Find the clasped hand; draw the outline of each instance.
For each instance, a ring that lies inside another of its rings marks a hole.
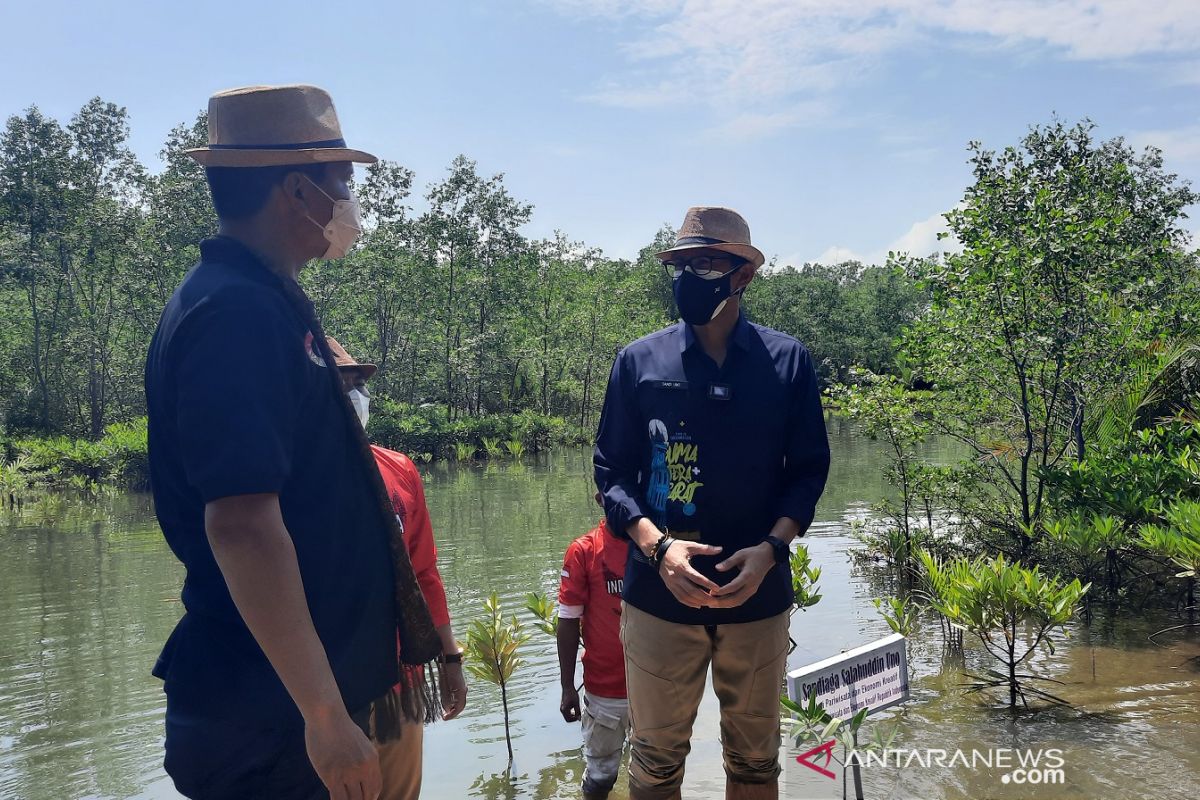
[[[691,559],[698,555],[718,555],[724,548],[676,539],[663,555],[660,570],[663,581],[679,602],[692,608],[730,608],[740,606],[755,594],[763,579],[775,564],[773,549],[765,543],[739,550],[716,566],[717,571],[726,572],[737,569],[738,573],[731,582],[721,587],[691,566]]]

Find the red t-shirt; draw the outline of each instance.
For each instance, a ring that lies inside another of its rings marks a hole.
[[[435,626],[449,624],[449,615],[444,586],[437,568],[436,557],[437,553],[420,474],[411,460],[401,453],[376,446],[371,447],[386,489],[396,512],[403,522],[405,544],[419,585],[430,611]]]
[[[572,542],[566,552],[560,585],[559,602],[561,607],[583,607],[581,629],[584,646],[583,660],[584,684],[588,693],[599,697],[626,698],[624,656],[619,636],[621,595],[629,542],[615,538],[608,531],[606,523],[602,520],[596,528]]]

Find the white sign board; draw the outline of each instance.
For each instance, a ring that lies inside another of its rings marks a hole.
[[[801,706],[807,706],[811,695],[815,694],[817,702],[830,716],[847,719],[866,706],[869,714],[909,699],[906,638],[899,634],[894,634],[874,642],[791,672],[787,676],[788,697]]]

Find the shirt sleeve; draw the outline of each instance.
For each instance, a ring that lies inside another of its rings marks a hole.
[[[789,517],[799,522],[801,535],[806,531],[814,519],[816,505],[824,489],[830,466],[830,451],[816,373],[807,351],[801,347],[793,377],[792,404],[785,457],[783,491],[777,507],[776,517]]]
[[[582,616],[582,610],[587,604],[589,597],[589,588],[586,552],[581,540],[575,540],[569,545],[565,555],[560,581],[559,598],[559,618],[577,618]]]
[[[175,384],[182,464],[189,482],[206,502],[229,496],[263,493],[279,493],[290,474],[302,403],[307,388],[309,367],[303,341],[288,310],[272,292],[241,289],[212,296],[191,311],[175,354]]]
[[[618,538],[629,539],[626,528],[638,518],[648,516],[639,480],[639,474],[645,454],[646,434],[642,429],[636,407],[636,380],[629,366],[626,351],[622,351],[617,357],[610,375],[601,415],[593,457],[595,482],[603,496],[604,507],[610,530]]]
[[[421,476],[413,463],[406,458],[403,463],[404,478],[412,497],[411,507],[406,508],[404,531],[405,542],[418,584],[429,608],[434,625],[441,626],[450,623],[450,618],[444,585],[437,566],[437,552]]]

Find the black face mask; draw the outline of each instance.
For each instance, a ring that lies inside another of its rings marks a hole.
[[[685,270],[673,283],[673,295],[683,321],[694,326],[704,326],[719,314],[730,297],[741,294],[743,290],[733,292],[731,288],[732,277],[746,263],[743,262],[719,278],[707,280]]]

